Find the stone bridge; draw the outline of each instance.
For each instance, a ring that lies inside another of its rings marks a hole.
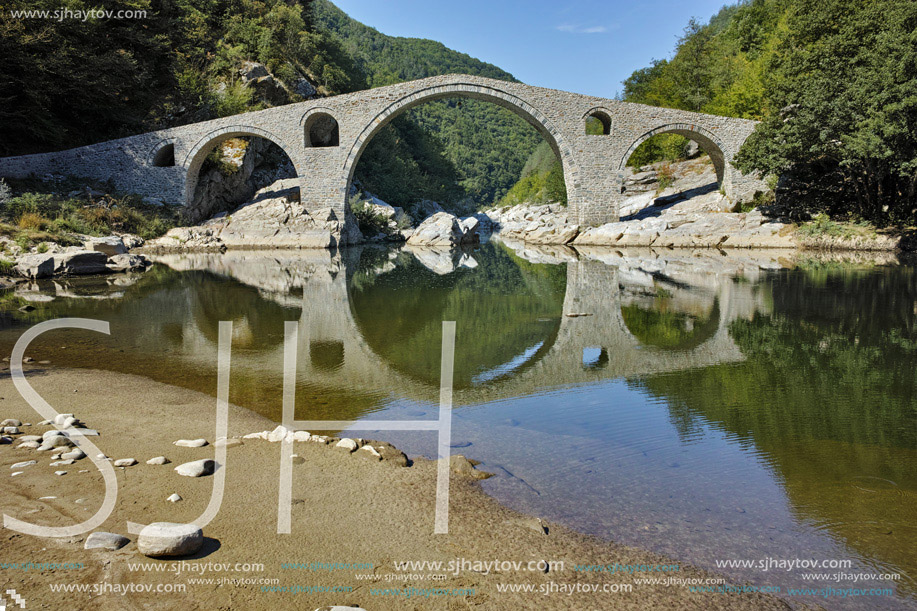
[[[755,122],[623,102],[468,75],[445,75],[268,109],[139,135],[60,152],[0,159],[0,177],[17,178],[57,174],[111,181],[118,189],[175,204],[191,202],[203,160],[218,143],[231,137],[252,136],[264,138],[278,145],[290,157],[300,182],[301,198],[309,210],[331,208],[339,218],[346,218],[345,208],[356,165],[372,137],[396,116],[422,103],[443,98],[463,97],[489,101],[511,110],[533,125],[553,148],[563,166],[572,221],[582,225],[595,225],[618,220],[618,205],[622,196],[625,165],[631,153],[645,140],[660,133],[674,133],[689,137],[711,156],[724,193],[733,200],[745,200],[764,187],[756,177],[741,175],[730,162],[755,126]],[[600,120],[604,134],[586,135],[585,123],[590,116]]]

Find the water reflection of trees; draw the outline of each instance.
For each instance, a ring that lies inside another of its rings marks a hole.
[[[439,275],[429,270],[405,253],[383,274],[354,273],[349,286],[350,307],[361,336],[377,355],[401,373],[432,385],[438,385],[440,370],[441,328],[443,320],[456,320],[455,386],[459,388],[470,386],[474,377],[504,365],[533,347],[541,345],[527,362],[534,362],[550,349],[560,324],[566,285],[566,265],[533,265],[494,244],[480,246],[482,252],[475,269],[459,269],[449,275]],[[367,248],[366,260],[361,261],[360,269],[380,266],[377,252]]]
[[[801,520],[829,531],[866,556],[891,565],[912,576],[904,588],[913,591],[917,565],[917,385],[917,291],[913,269],[848,270],[816,267],[808,270],[776,273],[766,281],[773,300],[773,314],[732,322],[731,335],[748,359],[743,363],[642,379],[633,383],[668,401],[672,419],[688,439],[706,424],[744,441],[774,468]]]

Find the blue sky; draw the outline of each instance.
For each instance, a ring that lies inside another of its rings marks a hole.
[[[389,35],[432,39],[508,71],[524,83],[610,98],[623,88],[621,82],[635,70],[649,64],[652,59],[670,57],[678,37],[692,15],[705,22],[723,6],[725,0],[630,0],[626,2],[603,0],[467,0],[443,2],[439,0],[331,0],[352,17]]]

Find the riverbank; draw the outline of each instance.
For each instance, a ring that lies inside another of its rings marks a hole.
[[[549,523],[546,534],[537,520],[506,509],[484,494],[470,477],[452,474],[449,535],[433,535],[436,462],[418,459],[406,468],[360,458],[319,443],[294,442],[292,535],[276,535],[280,444],[249,438],[228,449],[225,498],[216,519],[204,528],[204,550],[185,560],[151,560],[139,554],[134,541],[117,551],[83,549],[86,535],[63,539],[39,539],[3,530],[4,562],[82,564],[82,568],[43,570],[2,569],[5,581],[32,605],[48,609],[149,607],[165,603],[191,609],[229,608],[266,609],[288,604],[291,594],[262,591],[262,579],[273,585],[351,590],[297,595],[297,606],[310,609],[337,603],[372,609],[405,609],[404,597],[380,594],[377,590],[405,587],[474,590],[474,594],[426,598],[414,608],[431,609],[475,608],[512,609],[561,609],[604,608],[786,608],[779,601],[756,595],[738,597],[688,592],[687,587],[634,585],[633,575],[577,572],[574,565],[619,564],[661,565],[673,562],[655,554],[587,537]],[[99,530],[126,535],[126,521],[189,521],[200,515],[208,503],[214,479],[180,477],[173,466],[213,456],[214,398],[135,376],[90,370],[59,370],[50,365],[27,365],[27,376],[38,392],[61,413],[72,412],[101,435],[92,439],[112,459],[135,458],[139,464],[118,470],[119,495],[115,511]],[[50,458],[13,444],[1,446],[3,513],[50,527],[81,522],[96,511],[103,495],[102,478],[87,458],[68,466],[49,467]],[[404,560],[445,561],[463,558],[469,560],[563,561],[565,568],[552,571],[500,571],[487,574],[469,569],[436,581],[407,581],[393,563]],[[39,434],[46,429],[13,388],[7,369],[0,383],[2,416],[34,424],[21,428],[22,434]],[[55,584],[128,586],[184,585],[185,592],[130,592],[125,595],[51,592]],[[598,585],[600,589],[632,585],[630,593],[524,594],[497,591],[499,584],[526,584],[540,588]],[[230,437],[273,428],[276,424],[242,407],[230,407]],[[284,564],[310,562],[361,563],[372,568],[332,570],[284,569]],[[201,448],[175,447],[174,440],[207,438],[212,444]],[[682,565],[675,577],[708,579],[710,574]],[[193,572],[208,563],[240,566],[238,571]],[[220,578],[254,580],[248,585],[218,584]],[[148,465],[146,460],[165,455],[172,464]],[[11,464],[34,459],[39,464],[10,470]],[[165,568],[130,569],[135,561]],[[172,504],[165,499],[176,492],[184,500]],[[196,578],[214,579],[213,583],[192,583]],[[373,575],[369,582],[356,575]]]
[[[627,167],[624,198],[620,206],[620,221],[590,227],[577,225],[562,205],[520,205],[483,211],[491,223],[491,232],[504,238],[534,244],[621,247],[745,249],[753,248],[829,251],[913,251],[915,246],[911,231],[895,228],[880,230],[863,223],[840,223],[821,216],[802,223],[789,220],[779,206],[773,204],[773,195],[762,197],[757,207],[731,202],[717,186],[717,177],[708,157],[671,163],[661,162],[635,170]]]

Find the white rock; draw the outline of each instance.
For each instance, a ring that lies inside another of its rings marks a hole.
[[[105,454],[99,453],[101,454],[97,454],[97,459],[102,459],[100,460],[108,459],[108,458]]]
[[[16,426],[7,426],[3,427],[1,432],[6,435],[16,435],[20,434],[20,429]]]
[[[46,431],[41,437],[44,441],[53,437],[66,437],[66,434],[61,431],[55,429],[55,430]]]
[[[18,469],[28,467],[37,464],[37,461],[31,460],[32,461],[27,461],[16,463],[11,465],[10,469]]]
[[[163,465],[167,464],[171,462],[170,460],[163,456],[158,456],[160,457],[155,457],[147,461],[146,460],[146,464],[153,465]]]
[[[66,475],[69,472],[65,471],[55,471],[55,475],[60,476]]]
[[[94,532],[87,537],[84,545],[84,549],[105,549],[111,551],[115,551],[127,545],[130,541],[128,538],[114,533],[104,532]]]
[[[11,477],[14,477],[23,474],[22,470],[17,472],[13,472],[11,475]]]
[[[297,431],[293,433],[293,440],[299,442],[303,442],[310,441],[311,437],[310,433],[306,431]]]
[[[340,450],[349,452],[353,452],[357,450],[358,446],[357,442],[349,438],[345,438],[340,440],[336,445],[335,443],[335,448]]]
[[[50,463],[49,467],[50,466],[54,467],[55,466],[67,466],[71,465],[75,463],[75,461],[71,459],[66,459],[68,460],[62,460]]]
[[[14,419],[6,419],[0,422],[0,427],[19,427],[24,425],[21,421]]]
[[[202,530],[193,524],[181,524],[160,522],[148,525],[142,529],[137,540],[137,548],[143,554],[149,557],[165,557],[184,556],[196,553],[202,546],[204,540]]]
[[[85,452],[79,448],[75,448],[71,450],[62,454],[60,458],[67,460],[80,460],[86,457]]]
[[[124,459],[119,459],[114,461],[114,467],[127,467],[132,466],[137,464],[136,459],[132,458],[128,458]]]
[[[201,460],[185,463],[176,467],[175,470],[178,474],[188,477],[199,477],[212,474],[214,472],[216,465],[215,461],[211,459],[203,459]]]
[[[181,447],[195,448],[199,447],[203,447],[209,444],[205,439],[185,440],[179,440],[173,443],[174,445]]]
[[[39,442],[43,440],[43,437],[38,435],[24,435],[26,436],[19,437],[19,441],[26,442]]]
[[[357,452],[362,452],[367,454],[372,457],[378,460],[382,460],[382,455],[374,448],[368,444],[361,447]]]
[[[171,494],[168,498],[167,496],[167,501],[168,501],[172,503],[176,503],[183,500],[181,496],[176,493]]]
[[[268,431],[264,431],[260,432],[252,433],[242,436],[243,439],[260,439],[267,440],[269,433]]]
[[[44,440],[40,447],[36,451],[46,451],[62,447],[72,447],[76,444],[66,436],[53,436]]]
[[[285,439],[293,433],[284,426],[280,425],[268,434],[267,439],[270,442],[279,442]]]
[[[28,441],[18,445],[17,448],[38,449],[42,445],[38,442],[34,441]],[[5,443],[11,443],[9,442],[2,442]],[[9,437],[4,439],[10,439]]]
[[[59,414],[54,418],[53,422],[58,425],[62,425],[68,418],[73,418],[75,414],[69,413],[64,414]]]

